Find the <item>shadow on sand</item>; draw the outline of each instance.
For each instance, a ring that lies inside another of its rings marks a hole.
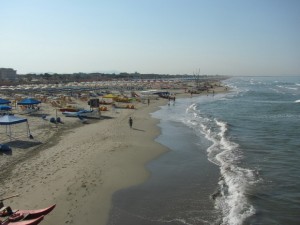
[[[13,140],[15,141],[11,141],[4,144],[6,144],[11,147],[14,148],[26,149],[29,148],[34,147],[38,145],[42,144],[42,142],[35,142],[29,141],[17,140]]]
[[[101,115],[101,119],[113,119],[114,117],[109,116],[105,116]]]
[[[145,132],[145,130],[134,128],[131,129],[135,130]]]
[[[38,112],[36,113],[30,113],[26,115],[33,117],[38,117],[42,118],[48,116],[50,116],[50,114],[47,114]]]

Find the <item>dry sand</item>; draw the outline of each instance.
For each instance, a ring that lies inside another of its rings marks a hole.
[[[102,114],[106,117],[100,120],[89,120],[91,124],[81,124],[77,118],[66,118],[60,115],[64,123],[57,126],[48,122],[32,118],[28,120],[35,125],[32,131],[35,143],[42,143],[29,154],[24,154],[29,149],[15,148],[12,156],[2,155],[2,162],[6,158],[13,160],[14,151],[25,156],[13,163],[9,161],[7,169],[0,177],[1,186],[0,193],[3,197],[19,193],[19,197],[4,201],[5,205],[10,205],[14,208],[29,209],[42,208],[55,203],[57,206],[52,213],[46,216],[42,224],[48,225],[69,224],[78,224],[100,225],[106,223],[111,205],[112,194],[116,191],[145,181],[150,174],[143,165],[169,149],[154,141],[159,134],[158,121],[151,117],[150,113],[158,110],[159,106],[167,104],[167,99],[151,100],[150,105],[140,103],[136,104],[136,109],[119,109],[115,112],[111,110]],[[128,119],[130,115],[133,119],[133,129],[129,128]],[[49,110],[53,113],[53,108],[43,105],[44,110]],[[188,97],[190,94],[181,94],[176,97]],[[215,89],[215,93],[220,92]]]
[[[105,112],[106,118],[99,121],[94,121],[90,124],[81,125],[70,130],[63,129],[63,135],[57,135],[52,138],[44,145],[36,149],[34,154],[28,159],[19,161],[16,165],[12,166],[8,177],[2,177],[2,192],[7,196],[11,194],[19,193],[20,197],[5,201],[5,205],[10,205],[14,208],[32,209],[45,207],[56,202],[57,206],[53,212],[44,219],[43,224],[87,224],[94,225],[105,224],[110,208],[112,195],[115,191],[144,181],[149,175],[143,166],[146,162],[158,156],[168,149],[153,141],[155,137],[159,135],[159,129],[156,125],[157,121],[151,117],[149,113],[157,110],[159,105],[166,104],[167,100],[161,99],[159,100],[151,101],[150,105],[139,103],[136,110],[126,109],[119,109],[115,112]],[[129,128],[128,119],[130,115],[133,119],[133,129]],[[67,118],[75,121],[77,118]],[[39,140],[39,134],[34,138]]]

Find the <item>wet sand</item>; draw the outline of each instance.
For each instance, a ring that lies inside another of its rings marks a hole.
[[[151,176],[145,183],[116,192],[113,196],[113,207],[110,213],[108,225],[120,225],[141,224],[145,225],[190,224],[213,224],[221,214],[214,207],[214,203],[211,196],[216,190],[219,176],[219,168],[215,165],[208,161],[206,150],[210,144],[205,138],[200,138],[193,133],[190,129],[182,124],[169,121],[161,121],[159,125],[163,133],[155,140],[167,147],[169,151],[165,153],[158,158],[146,165],[151,174]]]

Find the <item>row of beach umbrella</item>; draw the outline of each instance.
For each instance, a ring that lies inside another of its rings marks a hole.
[[[11,101],[4,99],[0,98],[0,110],[3,114],[4,111],[4,113],[9,111],[13,108],[9,105],[11,102]],[[36,105],[41,103],[41,101],[31,98],[27,98],[25,99],[24,99],[17,103],[17,104],[23,106],[21,105],[25,106]]]
[[[19,105],[33,105],[40,104],[41,102],[41,101],[31,98],[27,98],[25,99],[24,99],[17,103]],[[7,105],[11,103],[11,101],[4,99],[0,98],[0,105]]]

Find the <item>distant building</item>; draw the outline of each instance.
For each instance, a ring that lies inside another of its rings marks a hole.
[[[17,71],[10,68],[0,68],[0,80],[6,80],[13,81],[17,80]]]

